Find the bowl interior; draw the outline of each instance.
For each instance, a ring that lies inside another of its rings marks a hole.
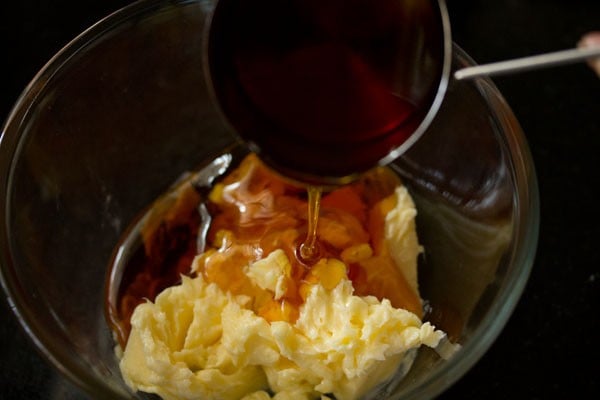
[[[0,148],[1,205],[6,218],[0,235],[2,283],[25,330],[50,362],[87,392],[109,398],[127,398],[133,396],[122,381],[113,349],[114,341],[103,314],[105,277],[113,249],[130,222],[182,174],[215,157],[236,140],[223,123],[209,95],[203,74],[202,33],[213,2],[201,1],[139,2],[108,17],[82,34],[47,64],[19,99],[4,128]],[[411,373],[396,387],[392,396],[411,398],[437,395],[463,374],[481,357],[502,329],[522,291],[530,270],[537,239],[538,203],[535,175],[526,143],[510,109],[490,81],[482,80],[471,83],[451,82],[443,104],[431,127],[411,149],[393,163],[411,190],[418,207],[418,230],[425,252],[420,268],[421,295],[431,304],[431,319],[460,342],[463,349],[450,361],[443,361],[432,351],[420,351]],[[458,47],[454,48],[453,69],[473,63]]]

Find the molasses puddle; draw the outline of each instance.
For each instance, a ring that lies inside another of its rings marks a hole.
[[[311,399],[350,399],[378,397],[409,370],[417,348],[424,345],[434,348],[451,346],[443,333],[421,319],[423,306],[417,287],[417,258],[422,249],[416,236],[414,203],[399,179],[390,169],[378,168],[354,183],[323,194],[318,208],[319,218],[316,228],[317,258],[307,263],[298,249],[309,233],[307,190],[288,183],[264,166],[253,153],[241,157],[225,154],[184,180],[157,201],[130,229],[117,247],[109,276],[106,305],[107,316],[119,343],[120,368],[126,383],[134,390],[157,394],[165,399],[191,398],[214,399],[268,399],[277,394],[278,398]]]

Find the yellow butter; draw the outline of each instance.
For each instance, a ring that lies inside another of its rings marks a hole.
[[[291,273],[292,266],[284,251],[279,249],[271,253],[265,258],[255,262],[248,266],[246,270],[246,274],[256,285],[265,290],[269,290],[274,293],[274,299],[279,300],[285,293],[287,289],[287,279]]]
[[[295,323],[280,321],[270,323],[253,312],[251,299],[223,292],[217,285],[205,282],[201,274],[195,279],[184,277],[181,285],[168,288],[159,295],[154,303],[148,302],[137,307],[132,317],[132,331],[119,365],[126,383],[133,389],[157,394],[166,400],[174,399],[265,400],[270,398],[268,391],[274,393],[275,400],[327,399],[326,394],[332,393],[337,400],[353,400],[359,398],[393,375],[408,352],[422,345],[436,347],[445,334],[408,311],[393,308],[388,300],[380,301],[371,296],[354,296],[352,285],[346,275],[346,262],[355,262],[373,253],[368,243],[342,253],[342,260],[328,259],[316,264],[312,278],[302,288],[304,302]],[[413,288],[417,290],[417,258],[422,249],[417,240],[414,219],[417,211],[405,187],[398,187],[395,192],[396,206],[387,214],[384,227],[386,244],[396,264],[402,271]],[[276,250],[263,259],[248,266],[245,273],[259,288],[273,292],[275,300],[281,298],[287,289],[285,285],[291,273],[291,264],[283,250]],[[215,191],[214,197],[222,197],[222,191]]]
[[[380,381],[390,378],[406,351],[424,344],[435,347],[443,335],[408,311],[393,308],[387,300],[379,302],[376,298],[353,296],[351,282],[345,279],[331,291],[318,284],[312,286],[295,324],[276,322],[270,324],[247,308],[248,298],[226,294],[216,284],[207,284],[201,276],[193,279],[184,278],[181,285],[167,289],[158,296],[154,304],[149,302],[136,308],[132,320],[132,331],[120,365],[126,383],[134,389],[157,394],[166,399],[198,398],[207,399],[237,399],[268,388],[281,393],[280,397],[318,399],[322,394],[333,393],[338,400],[357,399]]]

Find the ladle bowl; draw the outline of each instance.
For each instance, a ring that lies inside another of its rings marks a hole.
[[[378,164],[386,164],[404,152],[425,132],[439,108],[448,84],[451,56],[450,24],[444,0],[379,0],[332,0],[325,3],[317,0],[259,0],[250,2],[237,0],[220,0],[216,4],[205,38],[207,52],[206,69],[211,89],[226,121],[267,163],[288,177],[314,185],[345,183]]]

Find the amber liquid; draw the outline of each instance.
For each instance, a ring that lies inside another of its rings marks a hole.
[[[147,299],[152,300],[163,290],[180,282],[182,275],[191,275],[190,266],[198,251],[197,246],[198,236],[201,231],[201,219],[196,207],[190,209],[177,211],[177,220],[171,220],[160,212],[153,216],[155,209],[152,208],[135,220],[116,247],[109,269],[108,279],[106,284],[105,311],[106,317],[120,345],[124,348],[131,328],[130,318],[135,308]],[[145,235],[143,231],[148,229],[150,219],[158,222],[154,231]]]
[[[308,214],[307,221],[308,223],[306,239],[298,246],[297,252],[300,260],[310,266],[320,258],[320,246],[317,234],[319,217],[319,213],[321,202],[322,189],[314,186],[310,186],[307,188],[308,198]]]
[[[217,6],[213,19],[209,45],[209,71],[218,101],[226,117],[236,130],[268,164],[288,176],[317,183],[354,176],[373,167],[393,149],[405,142],[417,128],[433,94],[427,94],[418,99],[398,81],[399,70],[411,68],[400,56],[404,38],[398,28],[411,18],[397,0],[380,0],[374,3],[369,0],[328,0],[325,5],[321,0],[270,0],[244,1],[222,0]]]
[[[292,266],[287,292],[280,300],[264,299],[255,304],[255,312],[269,321],[283,320],[293,322],[303,301],[303,287],[314,282],[313,265],[317,258],[343,259],[343,250],[368,241],[376,250],[383,239],[384,216],[370,210],[378,203],[392,194],[399,181],[394,173],[386,169],[379,170],[350,185],[323,194],[318,188],[309,189],[307,198],[305,189],[290,184],[261,164],[254,155],[243,159],[239,167],[218,181],[228,192],[221,204],[207,199],[214,179],[204,169],[196,174],[211,184],[198,190],[198,185],[185,182],[174,192],[161,198],[133,224],[116,248],[107,284],[106,310],[107,318],[121,345],[126,344],[130,328],[130,318],[136,306],[147,299],[152,301],[165,288],[179,283],[182,275],[192,275],[190,267],[195,257],[202,252],[199,272],[207,280],[234,294],[244,294],[256,299],[262,298],[244,271],[245,266],[265,257],[278,248],[285,252]],[[373,295],[381,299],[388,298],[395,307],[410,309],[418,315],[422,313],[419,297],[410,287],[389,256],[385,254],[375,254],[369,263],[348,262],[346,274],[353,284],[356,295]],[[205,242],[213,252],[204,252]]]

